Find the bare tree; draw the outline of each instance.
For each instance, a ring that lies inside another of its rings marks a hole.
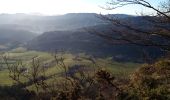
[[[112,24],[114,27],[111,29],[114,34],[109,34],[105,32],[99,32],[93,31],[93,33],[95,33],[101,37],[102,37],[112,42],[113,43],[125,43],[138,45],[143,46],[149,46],[161,48],[163,50],[170,51],[170,0],[166,0],[165,2],[160,3],[160,6],[158,7],[154,7],[149,1],[145,0],[112,0],[109,2],[107,2],[106,7],[103,8],[109,10],[114,10],[121,7],[129,5],[136,5],[143,6],[154,11],[153,12],[152,14],[144,14],[142,13],[140,17],[144,21],[149,25],[149,28],[148,29],[142,28],[132,23],[130,19],[124,20],[121,19],[114,16],[106,16],[102,15],[101,18]],[[119,28],[114,28],[117,27]]]
[[[40,58],[36,56],[32,58],[32,60],[29,66],[24,64],[25,63],[21,60],[15,60],[12,64],[10,58],[6,56],[2,56],[5,63],[9,71],[9,76],[15,83],[20,88],[24,89],[31,92],[27,87],[30,86],[34,86],[36,90],[35,92],[36,96],[34,99],[41,99],[46,100],[50,99],[65,100],[70,100],[89,99],[104,98],[108,99],[113,98],[117,98],[118,94],[122,92],[117,82],[116,78],[111,75],[111,74],[102,68],[99,67],[96,63],[95,59],[91,58],[85,58],[83,59],[89,60],[94,68],[89,67],[85,65],[80,66],[82,65],[77,64],[71,67],[65,64],[65,60],[62,54],[61,56],[60,56],[55,53],[51,55],[55,56],[54,57],[55,65],[52,65],[52,67],[57,67],[63,70],[62,71],[61,73],[56,72],[49,74],[45,74],[48,70],[47,64],[46,63],[44,68],[44,63],[40,62]],[[73,69],[75,71],[72,73]]]

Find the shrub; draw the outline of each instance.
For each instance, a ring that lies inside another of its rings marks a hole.
[[[126,94],[125,92],[127,98],[132,99],[137,99],[142,100],[140,99],[149,100],[165,100],[170,99],[170,60],[166,59],[162,60],[161,60],[153,64],[146,64],[144,65],[135,72],[130,76],[130,83],[129,83],[127,88],[126,89]]]

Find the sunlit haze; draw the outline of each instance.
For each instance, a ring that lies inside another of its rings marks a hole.
[[[104,6],[107,1],[110,1],[108,0],[0,0],[0,13],[8,13],[12,14],[17,13],[26,13],[37,14],[54,15],[69,13],[106,13],[104,14],[113,13],[118,13],[133,14],[137,14],[135,13],[144,10],[142,7],[134,10],[134,8],[136,8],[137,7],[133,5],[126,7],[126,11],[124,8],[122,8],[112,11],[105,10],[100,7],[100,6]],[[149,0],[150,2],[154,2],[156,0]]]

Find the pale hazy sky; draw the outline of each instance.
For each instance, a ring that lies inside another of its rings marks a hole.
[[[17,13],[39,13],[47,15],[55,15],[69,13],[102,13],[106,14],[111,13],[116,13],[123,14],[121,13],[130,14],[134,14],[137,12],[145,11],[147,9],[141,8],[143,7],[138,7],[133,5],[118,9],[110,11],[105,10],[99,7],[100,6],[104,6],[107,1],[110,1],[108,0],[0,0],[0,13],[11,13],[9,14]],[[162,0],[146,0],[155,5]]]

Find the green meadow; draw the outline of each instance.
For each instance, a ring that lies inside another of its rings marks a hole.
[[[72,66],[77,65],[83,65],[92,69],[96,69],[98,68],[103,69],[108,71],[114,75],[120,77],[126,77],[140,66],[141,65],[137,63],[127,62],[119,62],[113,61],[111,57],[103,58],[95,58],[95,63],[94,63],[89,59],[90,57],[89,55],[81,54],[76,54],[76,55],[69,53],[63,53],[59,52],[61,53],[56,53],[56,56],[59,58],[64,58],[64,63],[68,68],[72,68]],[[17,60],[22,61],[23,65],[27,68],[29,69],[31,66],[33,56],[34,57],[36,57],[40,63],[41,64],[48,64],[53,61],[54,61],[54,54],[52,53],[36,51],[29,51],[23,48],[18,48],[7,52],[1,53],[1,56],[5,56],[10,59],[9,62],[13,60]],[[6,64],[5,64],[3,59],[1,57],[1,61],[0,79],[0,85],[4,86],[5,85],[12,85],[13,83],[12,79],[9,78],[9,71],[7,68]],[[64,69],[60,66],[57,66],[56,64],[51,64],[45,72],[47,76],[49,76],[55,74],[59,74],[63,73]],[[61,77],[60,75],[59,77]],[[23,80],[25,80],[24,78]]]

